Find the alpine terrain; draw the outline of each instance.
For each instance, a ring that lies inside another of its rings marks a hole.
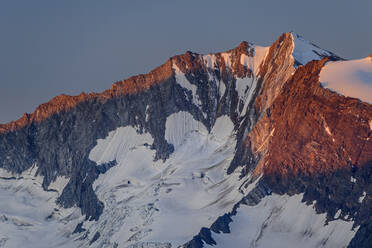
[[[313,247],[372,247],[372,56],[357,60],[346,60],[307,41],[295,33],[284,33],[270,47],[263,47],[244,41],[235,48],[225,52],[204,55],[191,52],[172,57],[162,65],[148,73],[117,82],[109,89],[101,93],[82,93],[77,96],[60,95],[41,105],[31,114],[26,114],[16,121],[0,125],[0,247],[76,247],[185,248],[218,247],[228,248]]]

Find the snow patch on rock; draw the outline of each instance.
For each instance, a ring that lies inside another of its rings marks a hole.
[[[334,217],[334,219],[338,219],[340,216],[342,211],[341,210],[340,208],[336,213]]]
[[[361,197],[359,197],[358,202],[361,203],[362,203],[366,196],[366,192],[364,190],[363,193]]]
[[[191,84],[184,74],[177,66],[178,65],[173,64],[173,69],[175,73],[176,82],[182,87],[192,92],[192,101],[195,105],[200,106],[201,106],[201,102],[197,94],[197,86],[193,84]]]
[[[207,68],[212,69],[216,69],[217,61],[217,59],[215,55],[213,54],[208,54],[203,56],[203,60],[207,67]]]

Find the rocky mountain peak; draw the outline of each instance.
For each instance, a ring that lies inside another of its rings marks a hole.
[[[96,99],[100,101],[105,101],[113,97],[117,97],[129,94],[135,94],[147,89],[153,85],[166,81],[173,76],[172,63],[176,63],[183,72],[200,71],[204,64],[200,59],[200,55],[189,51],[184,54],[172,57],[167,62],[148,73],[130,77],[128,79],[119,81],[113,84],[112,88],[100,93],[82,93],[76,96],[71,96],[63,94],[55,97],[48,102],[38,106],[34,112],[30,114],[27,113],[19,119],[6,124],[0,124],[0,133],[10,132],[28,125],[34,122],[39,122],[44,120],[54,114],[57,114],[62,111],[67,111],[81,103],[90,100]],[[236,48],[230,50],[225,53],[215,53],[217,62],[223,73],[228,70],[231,70],[232,74],[239,77],[243,77],[252,73],[252,68],[248,68],[242,61],[242,56],[254,57],[255,53],[254,45],[246,41],[242,41]],[[278,40],[282,41],[290,39],[290,34],[285,32]],[[279,46],[278,42],[275,42],[273,46]]]
[[[60,95],[41,105],[31,114],[26,114],[17,121],[0,126],[0,196],[12,194],[9,189],[26,194],[29,198],[49,207],[34,224],[43,231],[41,237],[50,232],[59,239],[62,235],[78,247],[176,247],[199,248],[217,244],[226,247],[236,247],[234,237],[231,243],[220,242],[242,231],[250,240],[242,243],[264,248],[273,235],[290,247],[298,245],[299,240],[313,243],[309,247],[344,247],[352,240],[353,247],[368,247],[372,220],[372,141],[372,105],[355,98],[345,96],[324,87],[328,81],[320,76],[325,67],[340,58],[291,32],[282,34],[270,47],[263,47],[244,41],[231,50],[204,55],[188,51],[173,57],[147,74],[142,74],[114,83],[111,88],[101,93],[83,93],[77,96]],[[18,242],[15,233],[23,236],[27,231],[19,228],[18,223],[28,223],[29,217],[13,221],[17,224],[8,233],[12,242]],[[48,229],[51,222],[63,227],[63,234]],[[8,226],[9,218],[4,215],[0,220]],[[342,70],[351,68],[342,61]],[[352,62],[352,68],[365,65]]]
[[[254,44],[246,41],[243,41],[235,48],[231,50],[236,50],[237,52],[241,54],[245,54],[249,52],[249,48],[250,48],[254,46]]]
[[[158,84],[171,78],[173,74],[170,58],[166,63],[160,66],[148,73],[135,76],[133,76],[125,80],[119,81],[113,84],[111,89],[109,89],[101,93],[82,93],[76,96],[71,96],[64,94],[55,97],[48,102],[37,107],[33,113],[29,114],[25,114],[19,119],[6,124],[0,124],[0,133],[7,133],[28,126],[32,123],[38,123],[50,117],[63,111],[68,111],[81,103],[96,100],[102,102],[104,102],[111,98],[123,96],[131,94],[137,94],[142,91],[147,89],[153,85]]]

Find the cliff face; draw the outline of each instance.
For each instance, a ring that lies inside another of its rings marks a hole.
[[[254,173],[264,174],[264,181],[274,193],[283,193],[296,194],[304,192],[304,199],[309,205],[316,201],[314,207],[320,212],[326,212],[330,220],[334,220],[337,212],[342,208],[342,215],[338,218],[348,219],[351,215],[356,225],[362,224],[358,233],[365,233],[370,231],[368,224],[371,219],[371,215],[365,214],[371,211],[371,200],[368,196],[361,203],[360,196],[369,195],[372,149],[371,130],[372,106],[357,99],[342,96],[321,87],[319,80],[319,74],[323,66],[329,59],[325,58],[319,61],[310,62],[306,66],[299,68],[286,84],[280,94],[246,139],[247,148],[252,151],[254,157],[261,157]],[[350,246],[367,246],[371,239],[370,235],[356,235]]]
[[[172,73],[171,60],[168,60],[166,63],[145,75],[137,75],[125,80],[116,82],[112,87],[112,88],[101,93],[88,93],[90,94],[82,93],[77,96],[69,96],[64,94],[60,95],[45,103],[38,106],[34,112],[30,114],[26,114],[16,121],[11,122],[7,124],[0,124],[0,133],[8,133],[28,126],[34,123],[39,123],[46,120],[53,115],[59,114],[61,112],[66,112],[75,108],[82,103],[97,100],[103,103],[110,99],[118,97],[122,97],[127,95],[136,94],[149,89],[153,85],[159,84],[166,81],[172,77]]]
[[[319,72],[327,59],[319,61],[309,62],[306,66],[299,68],[286,84],[281,93],[275,100],[272,106],[266,111],[266,115],[259,121],[253,130],[247,137],[246,142],[251,148],[255,156],[263,157],[260,162],[260,166],[256,169],[256,173],[284,175],[291,174],[295,175],[301,173],[309,175],[316,173],[329,173],[342,168],[348,168],[352,165],[356,167],[360,167],[372,158],[372,150],[371,129],[369,124],[371,120],[371,105],[352,98],[341,96],[321,87],[319,80]]]
[[[316,200],[315,208],[320,213],[326,213],[328,220],[332,221],[337,211],[342,209],[341,220],[354,220],[354,226],[361,226],[349,247],[366,247],[371,237],[365,234],[371,230],[372,216],[371,179],[372,163],[372,106],[353,98],[348,98],[323,88],[319,81],[319,74],[324,64],[341,58],[313,46],[308,61],[299,48],[312,45],[303,41],[292,33],[285,33],[269,47],[259,47],[244,41],[238,47],[223,53],[203,55],[190,52],[170,58],[165,64],[144,75],[140,75],[115,83],[112,88],[101,93],[81,94],[77,96],[57,96],[49,102],[41,105],[31,114],[26,114],[17,121],[0,126],[0,167],[17,175],[34,166],[37,170],[36,174],[43,177],[42,187],[46,190],[59,177],[64,176],[68,181],[57,201],[62,206],[66,208],[77,206],[86,218],[98,222],[106,206],[97,196],[93,185],[99,176],[106,173],[119,163],[114,160],[98,164],[90,159],[89,155],[99,140],[110,137],[110,133],[121,127],[135,127],[138,134],[149,134],[154,142],[149,145],[154,152],[154,163],[165,163],[176,150],[167,137],[169,118],[178,113],[187,113],[214,137],[224,130],[216,128],[218,118],[227,116],[234,126],[232,135],[236,141],[233,157],[223,172],[226,177],[223,182],[231,180],[237,173],[238,201],[229,200],[233,207],[220,217],[216,216],[212,225],[206,225],[185,247],[201,247],[207,244],[214,244],[213,233],[230,232],[229,225],[241,205],[256,205],[265,197],[273,193],[280,195],[303,194],[303,200],[309,204]],[[107,236],[96,232],[89,242],[96,244]],[[85,232],[81,222],[75,231]],[[79,238],[87,239],[93,229]],[[364,201],[360,202],[359,197],[365,193]],[[202,171],[200,178],[207,178]]]

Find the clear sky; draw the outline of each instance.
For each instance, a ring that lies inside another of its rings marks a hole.
[[[185,1],[173,0],[137,0],[133,1],[123,0],[0,0],[0,124],[19,118],[24,112],[31,112],[40,104],[61,93],[72,94],[95,91],[99,92],[110,87],[113,82],[141,73],[145,73],[166,61],[169,57],[189,50],[201,53],[223,51],[234,47],[244,39],[261,45],[269,45],[283,32],[294,31],[323,48],[334,52],[343,58],[360,58],[372,53],[372,0],[316,0],[306,1],[284,0],[241,0],[237,1],[201,0],[189,0]]]

